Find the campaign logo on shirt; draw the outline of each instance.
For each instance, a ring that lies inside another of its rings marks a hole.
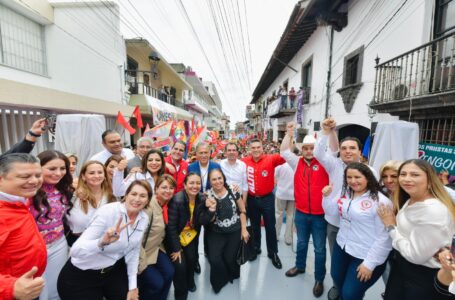
[[[263,177],[267,177],[268,175],[268,173],[265,169],[263,172],[262,170],[262,175]]]
[[[315,165],[311,168],[315,171],[318,171],[319,170],[319,166],[317,165]]]
[[[182,170],[183,175],[186,175],[186,170]]]
[[[363,200],[362,202],[361,200],[360,207],[361,205],[361,210],[365,211],[371,208],[373,205],[372,201],[368,200]]]

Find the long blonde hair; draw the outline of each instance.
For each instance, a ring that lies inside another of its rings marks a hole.
[[[450,196],[444,187],[431,164],[424,160],[420,159],[410,159],[401,164],[398,170],[398,175],[400,175],[402,169],[405,165],[409,164],[413,164],[426,173],[428,181],[428,185],[429,193],[435,198],[442,202],[447,208],[455,220],[455,206]],[[393,200],[394,204],[398,210],[402,208],[405,203],[410,197],[401,187],[399,184],[397,189],[393,196]]]
[[[102,163],[98,161],[90,160],[85,163],[82,167],[79,176],[78,184],[76,194],[80,201],[83,212],[87,213],[90,204],[93,208],[97,208],[97,201],[93,193],[90,188],[86,183],[83,178],[89,166],[96,164],[100,165],[103,168],[104,176],[105,177],[101,185],[102,190],[104,195],[108,194],[107,195],[107,199],[108,203],[117,201],[112,192],[112,187],[110,181],[108,180],[106,168]]]

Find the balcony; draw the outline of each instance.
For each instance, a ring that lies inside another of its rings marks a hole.
[[[246,118],[249,119],[254,119],[254,118],[262,116],[262,112],[261,112],[254,110],[250,110],[252,111],[247,111],[246,114]]]
[[[280,118],[286,116],[292,115],[296,113],[295,102],[292,108],[290,105],[291,104],[287,96],[282,102],[281,96],[269,103],[267,109],[267,113],[268,117],[273,118]]]
[[[382,113],[388,113],[402,117],[407,116],[412,112],[413,117],[422,118],[430,116],[439,117],[455,113],[455,33],[451,33],[423,45],[376,66],[376,74],[374,90],[374,96],[369,107]]]
[[[195,95],[197,94],[191,93],[190,93],[188,98],[185,98],[185,105],[191,108],[192,109],[204,114],[208,114],[209,111],[206,104]]]
[[[176,101],[175,94],[176,90],[172,87],[167,91],[161,91],[155,88],[150,85],[150,78],[154,78],[152,72],[148,71],[126,70],[125,73],[125,82],[127,87],[130,94],[137,94],[148,95],[167,103],[176,106],[183,106],[180,102]]]

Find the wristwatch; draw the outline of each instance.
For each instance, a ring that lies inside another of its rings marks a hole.
[[[396,225],[388,225],[386,228],[387,232],[391,232],[391,231],[396,229]]]

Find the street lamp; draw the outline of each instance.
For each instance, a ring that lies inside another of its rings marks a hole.
[[[157,51],[151,51],[148,57],[149,61],[151,64],[151,72],[154,80],[158,79],[158,64],[160,60],[160,59],[159,55]]]

